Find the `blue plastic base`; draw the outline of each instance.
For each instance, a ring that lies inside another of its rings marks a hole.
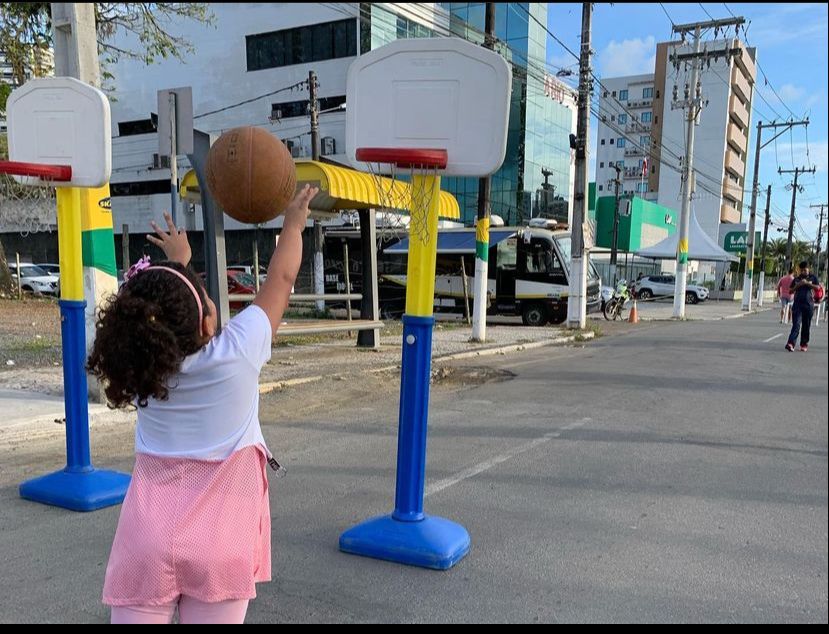
[[[427,516],[422,520],[414,522],[398,521],[387,515],[368,520],[344,532],[340,537],[339,546],[343,552],[415,566],[441,570],[449,569],[467,554],[470,546],[470,536],[464,527],[441,517]]]
[[[19,493],[22,498],[75,511],[91,511],[122,503],[130,481],[130,475],[118,472],[92,469],[88,471],[80,472],[59,471],[24,482],[19,487]]]

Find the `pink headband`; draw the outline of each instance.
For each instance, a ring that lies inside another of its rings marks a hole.
[[[125,273],[125,281],[129,280],[140,272],[148,270],[162,270],[171,273],[181,279],[187,286],[193,295],[198,308],[199,335],[203,337],[203,307],[201,299],[197,290],[187,277],[174,269],[164,266],[151,265],[149,256],[144,256]]]

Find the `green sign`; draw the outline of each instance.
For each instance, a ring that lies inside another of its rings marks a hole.
[[[748,233],[747,231],[735,231],[725,234],[724,247],[723,247],[725,251],[733,253],[745,253],[747,249]],[[754,247],[756,252],[761,242],[761,235],[759,231],[754,234],[755,236]]]

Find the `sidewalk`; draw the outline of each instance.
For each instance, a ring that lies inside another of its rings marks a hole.
[[[401,356],[401,333],[393,324],[388,334],[381,333],[379,350],[356,348],[354,337],[335,339],[321,343],[292,343],[290,337],[278,338],[270,362],[264,367],[260,376],[260,394],[289,387],[317,382],[327,378],[338,380],[352,379],[362,374],[398,370]],[[18,368],[0,373],[0,445],[26,438],[49,436],[64,432],[63,376],[61,367],[42,367],[38,368]],[[578,333],[559,327],[533,328],[509,325],[488,325],[486,344],[470,343],[471,328],[459,322],[437,323],[433,335],[433,360],[436,364],[448,360],[494,354],[505,354],[548,345],[562,345],[593,338],[593,331]],[[136,413],[109,409],[106,405],[89,403],[90,426],[134,422]]]
[[[364,373],[398,372],[401,355],[401,337],[399,323],[392,323],[385,334],[382,330],[379,349],[356,348],[355,338],[335,338],[309,343],[307,338],[278,337],[270,362],[264,367],[260,376],[260,393],[265,394],[273,391],[320,381],[324,379],[351,380]],[[63,433],[64,414],[62,367],[40,367],[0,372],[0,445],[19,439]],[[575,332],[559,326],[536,328],[520,326],[520,318],[494,318],[488,323],[485,344],[470,343],[471,327],[451,316],[439,316],[433,335],[433,360],[436,364],[455,359],[468,359],[486,355],[507,354],[544,346],[571,344],[591,339],[594,331]],[[709,302],[687,306],[686,315],[688,320],[715,321],[740,318],[760,311],[771,310],[768,306],[748,312],[741,311],[738,301]],[[136,413],[110,410],[106,405],[89,403],[90,425],[134,422]],[[640,321],[672,321],[672,304],[668,301],[638,302]],[[598,314],[591,314],[588,325],[613,332],[620,322],[612,326]]]

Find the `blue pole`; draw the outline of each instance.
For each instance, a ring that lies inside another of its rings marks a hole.
[[[88,422],[87,377],[85,370],[85,301],[62,300],[59,301],[61,316],[61,330],[63,346],[63,365],[66,423],[67,471],[77,473],[88,472],[94,470],[91,463]]]
[[[403,345],[402,358],[396,489],[394,519],[402,521],[418,521],[423,519],[423,504],[427,435],[432,339],[434,318],[403,315]]]

